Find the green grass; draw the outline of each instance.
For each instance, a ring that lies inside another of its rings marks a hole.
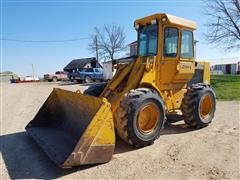
[[[240,75],[212,75],[211,78],[211,84],[216,94],[217,98],[217,99],[226,100],[240,100]]]

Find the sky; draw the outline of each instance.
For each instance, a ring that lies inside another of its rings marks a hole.
[[[156,13],[168,13],[177,16],[195,21],[198,27],[195,33],[195,39],[199,41],[197,45],[197,59],[211,59],[235,57],[240,57],[240,51],[227,52],[219,47],[215,47],[207,43],[204,37],[206,30],[204,25],[207,21],[207,17],[203,15],[203,10],[204,3],[200,0],[135,0],[126,0],[122,1],[118,0],[64,0],[17,0],[1,0],[1,39],[13,39],[39,41],[49,41],[84,38],[82,40],[69,42],[37,42],[39,43],[1,41],[1,71],[9,70],[21,76],[31,75],[32,71],[32,64],[34,65],[35,75],[42,76],[46,73],[53,73],[58,70],[62,70],[72,59],[91,57],[96,56],[88,51],[88,45],[90,41],[89,38],[93,32],[93,27],[101,27],[105,24],[110,24],[115,23],[123,27],[126,37],[126,43],[130,43],[136,40],[137,35],[133,25],[134,20]]]

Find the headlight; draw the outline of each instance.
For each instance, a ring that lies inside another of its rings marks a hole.
[[[155,19],[150,21],[152,22],[151,23],[152,25],[157,23],[157,20]]]
[[[136,31],[139,29],[139,24],[135,24],[134,27]]]
[[[164,24],[167,20],[167,17],[164,17],[161,19]]]

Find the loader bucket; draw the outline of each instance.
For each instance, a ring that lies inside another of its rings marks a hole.
[[[115,137],[113,119],[110,104],[106,99],[89,96],[56,88],[52,92],[38,112],[35,117],[26,127],[27,132],[45,152],[54,163],[61,167],[65,168],[85,164],[89,164],[102,163],[110,161],[114,150],[115,142]]]

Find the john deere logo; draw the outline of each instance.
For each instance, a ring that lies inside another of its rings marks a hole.
[[[191,69],[191,65],[187,64],[181,64],[181,69]]]

